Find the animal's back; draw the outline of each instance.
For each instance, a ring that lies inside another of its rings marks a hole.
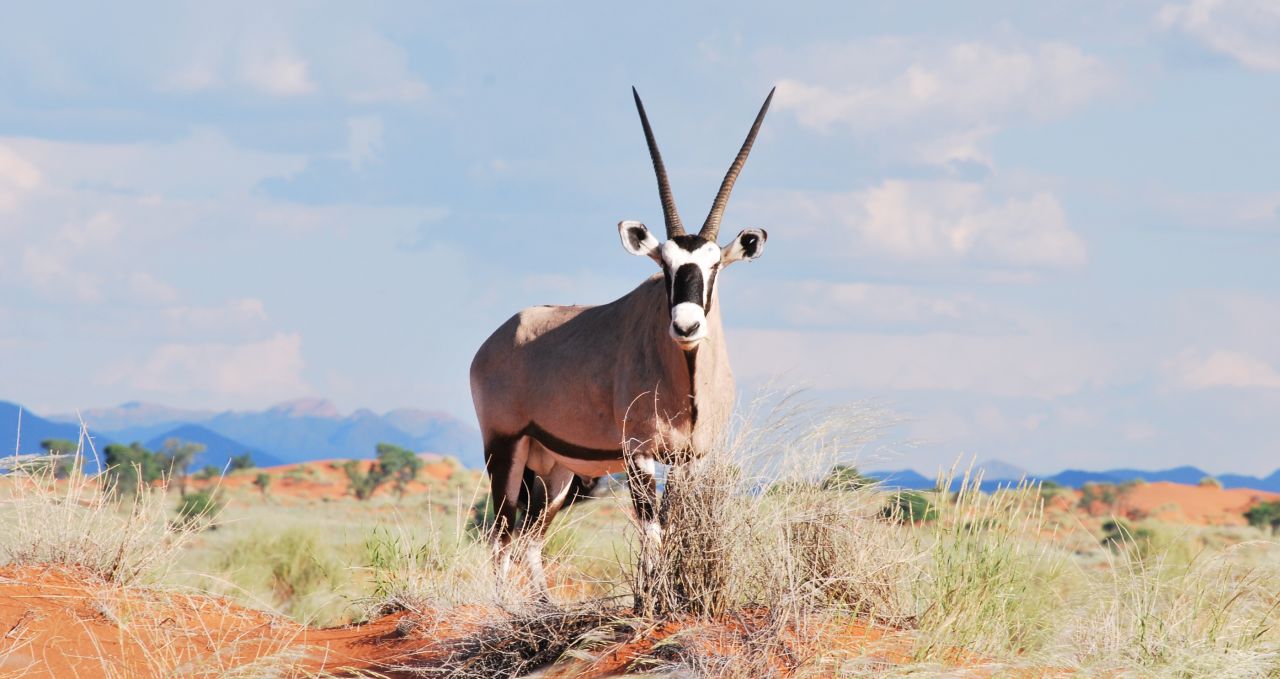
[[[529,402],[538,400],[528,390],[543,382],[547,366],[536,365],[552,358],[547,356],[548,343],[539,341],[592,307],[542,305],[523,309],[509,319],[489,336],[476,353],[471,365],[470,376],[473,400],[482,431],[487,436],[493,432],[509,435],[521,429],[532,419]]]

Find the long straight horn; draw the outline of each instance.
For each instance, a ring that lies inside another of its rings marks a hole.
[[[716,242],[722,217],[735,182],[745,163],[769,107],[776,88],[775,86],[770,92],[763,104],[738,154],[723,180],[710,212],[699,234],[703,238],[709,241]]]
[[[643,105],[634,85],[633,94],[635,102],[642,124],[655,172],[664,213],[664,217],[668,239],[686,234],[677,211],[674,199],[663,162]]]

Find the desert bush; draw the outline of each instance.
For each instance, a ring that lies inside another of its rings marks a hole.
[[[376,450],[377,460],[364,472],[359,462],[354,460],[347,461],[342,468],[348,479],[352,493],[360,500],[367,500],[384,484],[390,481],[402,499],[409,483],[416,478],[423,464],[421,458],[410,451],[391,444],[379,443]]]
[[[235,455],[230,458],[228,464],[228,472],[233,472],[241,470],[252,469],[257,467],[250,453],[244,453],[239,455]]]
[[[225,501],[219,492],[216,490],[194,492],[184,495],[178,504],[176,523],[183,528],[205,529],[215,527],[215,521],[225,505]]]
[[[881,510],[881,514],[887,519],[898,522],[917,523],[924,523],[934,520],[938,515],[938,511],[926,495],[918,491],[906,490],[898,490],[890,495],[888,502]]]
[[[864,406],[820,412],[773,409],[758,427],[741,426],[730,439],[701,458],[669,469],[658,511],[664,534],[651,571],[641,567],[647,556],[633,551],[630,585],[640,611],[650,614],[712,617],[754,606],[777,612],[778,619],[793,621],[813,615],[854,612],[879,619],[906,619],[910,613],[905,590],[897,586],[917,555],[902,529],[878,515],[886,496],[873,485],[858,482],[851,467],[833,467],[831,463],[883,432],[883,414]]]
[[[265,497],[270,489],[271,479],[271,475],[264,472],[260,472],[255,477],[254,482],[254,486],[258,488],[261,494]]]
[[[1221,489],[1223,486],[1221,481],[1215,477],[1211,476],[1204,476],[1198,483],[1199,487]]]
[[[221,470],[217,467],[213,465],[205,465],[196,473],[192,477],[198,480],[207,481],[212,479],[221,475]]]
[[[1246,511],[1244,515],[1249,525],[1268,531],[1273,535],[1280,529],[1280,501],[1256,503]]]

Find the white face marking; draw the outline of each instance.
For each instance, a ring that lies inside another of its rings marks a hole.
[[[667,241],[660,246],[659,254],[670,276],[675,276],[681,267],[690,264],[697,266],[702,280],[702,298],[699,303],[683,302],[672,306],[669,333],[674,340],[685,345],[693,345],[707,337],[705,310],[711,290],[711,277],[713,269],[721,262],[722,250],[713,243],[706,243],[693,252],[689,252],[673,241]]]

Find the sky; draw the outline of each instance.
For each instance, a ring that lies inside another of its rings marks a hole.
[[[1266,0],[1178,0],[1170,2],[782,3],[290,3],[22,4],[0,24],[0,397],[48,414],[141,399],[189,408],[251,409],[298,397],[328,396],[343,409],[435,408],[473,421],[466,370],[477,346],[517,309],[533,304],[606,303],[653,273],[653,263],[623,251],[614,225],[635,218],[658,230],[663,218],[629,87],[643,94],[685,222],[698,224],[766,92],[778,94],[724,218],[724,236],[755,226],[770,232],[763,258],[727,271],[718,286],[734,370],[744,395],[767,384],[804,388],[821,403],[872,402],[897,413],[896,445],[883,464],[929,471],[962,457],[999,458],[1033,471],[1196,464],[1212,472],[1271,473],[1280,456],[1280,34],[1280,4]]]

